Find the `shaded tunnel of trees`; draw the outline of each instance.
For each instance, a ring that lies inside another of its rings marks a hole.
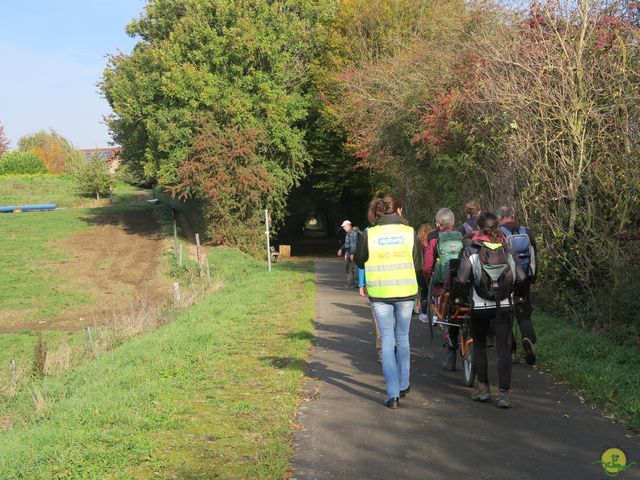
[[[338,247],[337,236],[341,223],[345,220],[350,220],[353,225],[363,229],[367,226],[366,211],[370,198],[369,194],[362,190],[344,189],[338,194],[333,195],[314,187],[315,178],[311,175],[290,193],[288,203],[288,212],[283,225],[280,229],[275,244],[288,244],[292,246],[292,255],[324,255],[335,254]]]

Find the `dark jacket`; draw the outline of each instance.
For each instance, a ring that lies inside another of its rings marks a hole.
[[[477,228],[477,224],[479,216],[476,215],[471,217],[457,229],[462,233],[463,237],[472,238],[473,234],[473,231]]]
[[[480,234],[476,234],[469,245],[464,248],[460,257],[460,262],[454,282],[453,290],[455,296],[463,297],[471,290],[473,283],[473,265],[472,261],[475,261],[484,241],[491,242],[489,238]],[[527,279],[526,274],[510,247],[505,244],[505,248],[509,254],[513,257],[516,269],[516,285],[524,283]],[[491,302],[487,301],[485,306],[474,306],[478,309],[486,309],[495,308],[495,304]]]
[[[359,232],[352,228],[349,232],[346,233],[344,241],[340,249],[342,253],[356,254],[355,253],[359,239]]]
[[[355,264],[360,268],[365,269],[365,263],[369,260],[368,237],[368,232],[366,229],[362,234],[358,243],[354,259]],[[422,273],[422,247],[414,231],[413,260],[416,273],[416,279],[419,286],[424,282],[421,281]],[[403,217],[396,214],[389,214],[381,217],[378,221],[377,225],[382,225],[399,224],[408,225],[408,221]],[[369,297],[370,301],[391,302],[410,300],[416,297],[411,295],[411,297],[395,298],[381,298]]]

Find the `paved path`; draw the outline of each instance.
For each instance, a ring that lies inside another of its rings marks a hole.
[[[375,354],[375,335],[367,302],[350,289],[344,287],[343,263],[339,260],[317,260],[317,338],[307,370],[310,381],[307,386],[308,400],[301,405],[298,422],[304,427],[297,431],[293,479],[447,479],[597,479],[609,478],[597,462],[605,448],[621,447],[630,459],[640,463],[640,438],[580,402],[577,396],[556,385],[551,377],[525,365],[514,365],[512,386],[515,409],[499,410],[495,405],[472,402],[468,397],[470,390],[463,386],[462,372],[446,372],[440,369],[440,346],[436,340],[430,346],[428,329],[415,319],[411,328],[412,362],[411,391],[397,410],[386,409],[382,404],[385,399],[384,381]],[[640,480],[640,465],[634,465],[616,478]],[[490,366],[490,380],[496,381],[497,373],[494,364]]]

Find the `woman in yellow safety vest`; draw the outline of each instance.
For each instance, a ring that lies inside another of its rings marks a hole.
[[[418,291],[418,280],[422,275],[422,255],[420,245],[415,232],[402,215],[403,208],[400,200],[394,197],[375,198],[371,203],[369,209],[369,219],[373,226],[363,233],[356,250],[354,260],[357,265],[365,270],[367,293],[379,325],[382,347],[382,364],[387,390],[387,398],[385,405],[390,408],[398,408],[399,398],[404,396],[410,391],[410,360],[409,329],[415,301]]]

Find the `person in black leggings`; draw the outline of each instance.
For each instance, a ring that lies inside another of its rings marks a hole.
[[[511,379],[512,369],[511,353],[513,317],[508,310],[503,311],[496,315],[496,309],[491,310],[474,312],[472,316],[472,335],[474,343],[473,355],[472,359],[479,385],[486,385],[489,394],[488,364],[486,351],[487,347],[487,334],[493,321],[495,332],[496,349],[498,357],[498,383],[500,392],[509,392]],[[472,399],[482,401],[486,396],[479,393],[475,397],[484,397]]]
[[[460,265],[454,281],[454,295],[461,296],[470,291],[472,309],[471,314],[473,345],[473,361],[478,381],[477,389],[472,393],[471,398],[478,401],[487,401],[491,399],[489,384],[486,348],[487,333],[492,322],[496,332],[496,348],[498,356],[498,370],[499,384],[498,407],[511,408],[510,388],[512,364],[511,357],[513,314],[513,292],[498,304],[495,300],[487,300],[478,293],[473,277],[474,267],[478,262],[483,248],[509,254],[513,259],[513,263],[516,285],[526,280],[525,272],[515,258],[509,246],[504,244],[504,238],[499,229],[497,217],[489,212],[483,212],[478,219],[478,230],[474,235],[471,242],[463,251],[460,257]]]

